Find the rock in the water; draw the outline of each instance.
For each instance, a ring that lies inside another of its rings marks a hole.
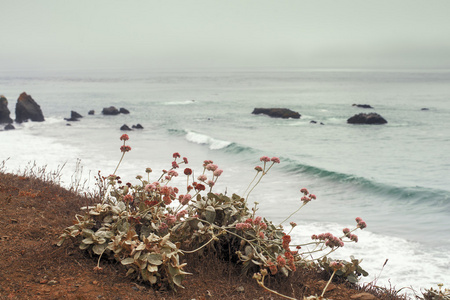
[[[84,117],[75,111],[71,111],[71,118],[82,118]]]
[[[365,104],[354,104],[351,106],[355,106],[361,108],[368,108],[372,109],[373,107],[371,105]]]
[[[123,108],[120,108],[119,111],[120,113],[125,114],[129,114],[130,113],[127,109]]]
[[[143,129],[143,126],[140,124],[135,124],[137,125],[132,125],[132,128],[137,129]]]
[[[102,113],[102,114],[107,115],[118,115],[120,113],[118,109],[116,107],[112,106],[105,108],[103,108]]]
[[[255,108],[252,114],[265,114],[271,116],[269,117],[284,118],[291,118],[298,119],[302,116],[297,112],[295,112],[289,109],[283,108]]]
[[[94,115],[95,113],[95,111],[94,110],[90,110],[88,113],[88,115]]]
[[[430,109],[428,108],[423,108],[420,110],[424,111],[428,111]]]
[[[80,121],[77,119],[84,117],[82,116],[78,113],[74,111],[71,111],[71,118],[66,118],[63,120],[70,121]]]
[[[4,129],[5,130],[12,130],[16,128],[11,124],[9,124],[5,126]]]
[[[0,123],[12,123],[13,121],[10,117],[10,112],[7,106],[8,106],[8,102],[6,98],[2,95],[0,95]]]
[[[312,124],[316,124],[318,122],[314,120],[311,120],[310,123]]]
[[[347,120],[347,123],[352,124],[369,124],[376,125],[385,124],[388,122],[382,117],[376,113],[370,113],[368,114],[362,113],[355,115]]]
[[[126,131],[130,131],[133,129],[129,128],[129,126],[125,124],[121,126],[120,130]]]
[[[45,121],[43,114],[40,107],[34,100],[31,96],[23,92],[19,97],[17,101],[15,110],[16,116],[16,122],[21,123],[28,120],[40,122]]]

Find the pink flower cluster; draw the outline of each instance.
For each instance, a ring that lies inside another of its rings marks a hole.
[[[197,178],[199,181],[206,182],[207,178],[207,176],[203,174],[197,177],[199,178]]]
[[[172,163],[172,168],[174,169],[179,168],[179,164],[177,162],[177,158],[180,158],[181,156],[178,152],[174,152],[172,156],[173,156],[174,160]],[[180,163],[184,163],[187,164],[188,162],[187,158],[185,157],[183,157],[183,162]]]
[[[179,220],[185,216],[188,212],[186,210],[182,210],[180,211],[176,214],[176,218]]]
[[[127,145],[122,145],[120,148],[121,152],[125,152],[123,153],[131,151],[131,147]]]
[[[314,240],[318,240],[325,241],[325,245],[331,248],[338,247],[343,247],[344,245],[344,243],[341,239],[334,236],[330,233],[321,233],[323,234],[315,235],[315,234],[310,237]]]
[[[278,270],[277,271],[277,266],[269,259],[267,262],[267,266],[269,269],[272,275],[275,275],[276,274]]]
[[[193,197],[189,194],[185,194],[187,195],[179,195],[179,200],[182,205],[187,205],[191,199]]]
[[[237,223],[235,227],[236,227],[236,230],[244,230],[242,231],[252,228],[252,225],[248,223]]]
[[[132,203],[134,199],[132,195],[130,194],[128,194],[124,196],[123,201],[127,203]]]
[[[267,156],[262,156],[261,158],[260,156],[260,161],[266,163],[272,161],[274,163],[280,163],[280,159],[278,157],[274,157],[270,158]]]
[[[350,239],[351,240],[355,242],[358,242],[358,236],[354,234],[352,234],[349,228],[344,228],[343,231],[344,235]]]
[[[251,225],[255,225],[260,227],[259,228],[264,230],[267,229],[267,225],[266,223],[262,221],[262,217],[259,216],[254,219],[250,218],[249,218],[244,222]]]
[[[175,224],[176,220],[177,220],[176,216],[172,215],[168,215],[166,218],[167,225],[171,225]]]
[[[363,229],[367,227],[366,221],[365,223],[360,217],[358,217],[354,220],[357,222],[357,227],[361,229]]]
[[[144,188],[145,191],[150,192],[155,192],[160,190],[160,186],[161,187],[159,182],[154,182],[150,184],[147,184]]]
[[[283,234],[285,235],[282,238],[282,246],[285,250],[290,252],[289,243],[290,245],[291,239],[290,235]]]
[[[332,261],[329,266],[334,270],[338,270],[342,268],[344,266],[342,262],[338,261]]]
[[[316,195],[312,194],[309,194],[308,190],[306,188],[302,188],[301,190],[300,188],[300,192],[304,194],[304,195],[301,199],[302,202],[306,204],[307,203],[314,199],[314,200],[316,199]]]
[[[161,186],[160,192],[163,197],[163,200],[166,205],[169,205],[172,201],[172,200],[176,198],[176,195],[179,189],[167,186],[163,186],[162,188]]]
[[[258,238],[264,239],[265,237],[264,232],[259,230],[263,230],[267,229],[267,225],[266,223],[262,221],[262,217],[259,216],[253,219],[251,218],[246,219],[245,222],[236,224],[236,229],[239,230],[247,230],[253,228],[256,232],[256,234],[260,237]]]

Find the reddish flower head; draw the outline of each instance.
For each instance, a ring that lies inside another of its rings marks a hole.
[[[126,141],[129,140],[129,136],[127,134],[123,134],[120,138],[120,140]]]
[[[123,153],[131,151],[131,147],[127,145],[122,145],[120,148],[121,152],[125,152]]]
[[[223,170],[221,169],[216,169],[213,173],[214,176],[219,177],[223,172]]]
[[[286,262],[284,258],[280,255],[277,257],[277,262],[279,267],[284,267],[286,264]]]
[[[206,189],[204,185],[202,184],[197,184],[195,187],[196,190],[201,191],[205,190]]]
[[[207,180],[207,176],[203,174],[201,175],[197,178],[200,182],[201,181],[205,182]]]
[[[254,169],[258,172],[262,172],[263,170],[261,166],[256,166]]]
[[[271,161],[275,163],[280,163],[280,159],[277,157],[273,157],[272,156]]]
[[[184,170],[184,174],[188,176],[192,174],[192,169],[188,168],[185,168]]]
[[[179,153],[178,152],[174,152],[176,153],[173,153],[173,158],[180,158],[181,157]]]
[[[131,194],[126,194],[128,195],[125,195],[123,199],[124,201],[124,202],[128,203],[132,203],[134,198],[133,197]]]
[[[182,205],[184,205],[188,204],[191,199],[191,195],[189,194],[185,194],[187,195],[184,195],[181,201],[180,201]]]
[[[270,162],[270,158],[267,156],[262,156],[260,159],[260,161],[265,162]]]

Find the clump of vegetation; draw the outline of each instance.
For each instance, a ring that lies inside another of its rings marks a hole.
[[[427,300],[450,300],[450,289],[442,289],[443,285],[444,284],[438,284],[438,289],[435,289],[431,288],[428,290],[426,290],[426,292],[424,295],[424,299]]]
[[[360,261],[352,257],[350,262],[331,260],[328,255],[348,243],[357,242],[358,238],[353,232],[358,229],[363,229],[368,225],[360,218],[356,218],[356,226],[352,229],[344,228],[342,236],[335,236],[329,232],[311,236],[311,242],[293,245],[289,234],[296,224],[291,222],[287,229],[283,226],[292,216],[317,197],[305,188],[300,189],[299,208],[282,222],[277,224],[257,215],[258,205],[256,201],[251,209],[248,203],[249,195],[274,165],[280,163],[279,158],[264,156],[260,158],[262,165],[255,167],[256,174],[243,196],[212,192],[223,171],[212,161],[205,159],[201,174],[195,178],[192,169],[185,167],[182,172],[180,166],[188,164],[188,159],[175,152],[169,170],[164,170],[157,180],[151,180],[152,168],[146,168],[147,177],[137,176],[139,183],[134,185],[124,181],[116,173],[125,155],[132,148],[126,144],[129,138],[125,133],[120,138],[124,143],[120,148],[122,156],[113,174],[108,176],[99,175],[97,179],[102,201],[96,205],[83,207],[85,215],[76,215],[73,225],[65,229],[60,238],[59,246],[68,238],[75,241],[81,249],[98,256],[98,263],[95,270],[101,271],[100,262],[101,257],[117,260],[128,269],[127,274],[157,287],[163,286],[175,289],[182,286],[183,279],[188,273],[184,269],[185,265],[179,258],[186,253],[200,253],[212,250],[232,262],[241,263],[243,272],[253,274],[258,284],[272,292],[277,293],[265,287],[263,278],[273,276],[288,276],[299,268],[321,268],[332,272],[331,280],[335,276],[340,276],[355,284],[361,275],[368,275],[360,266]],[[181,187],[173,186],[174,179],[180,176],[179,172],[186,176],[186,184]]]

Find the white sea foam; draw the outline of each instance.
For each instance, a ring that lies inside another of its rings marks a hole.
[[[187,105],[194,104],[197,102],[194,100],[185,100],[183,101],[174,101],[164,102],[163,105],[169,105],[167,106],[176,105]]]
[[[334,259],[341,259],[349,261],[351,255],[358,259],[362,259],[361,267],[370,273],[368,277],[361,277],[360,282],[362,284],[373,282],[379,286],[386,287],[395,286],[396,289],[404,288],[411,288],[418,292],[424,288],[436,287],[437,283],[444,283],[448,284],[450,281],[450,274],[448,271],[450,267],[450,254],[446,249],[432,248],[419,243],[395,237],[377,234],[370,232],[365,229],[354,232],[360,237],[358,243],[347,243],[342,247],[328,256]],[[292,233],[292,244],[310,242],[312,234],[316,234],[330,232],[336,236],[342,236],[341,225],[333,223],[313,223],[303,224],[299,223],[294,229]],[[407,294],[412,294],[411,289],[404,289],[403,292]],[[383,268],[386,258],[388,261]]]
[[[204,144],[208,145],[211,150],[215,150],[222,149],[230,145],[231,144],[230,142],[221,140],[215,139],[209,136],[191,131],[188,131],[186,135],[186,139],[191,142],[199,144]]]

